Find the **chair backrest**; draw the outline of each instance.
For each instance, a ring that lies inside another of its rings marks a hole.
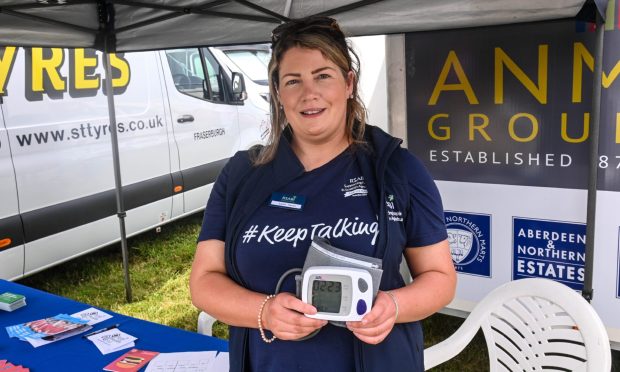
[[[551,280],[535,278],[530,278],[507,283],[495,289],[480,302],[459,329],[448,339],[441,343],[447,346],[451,343],[460,348],[454,355],[462,350],[466,344],[470,342],[478,328],[482,328],[488,349],[491,372],[500,371],[526,372],[537,371],[574,371],[607,372],[611,370],[611,354],[608,336],[602,322],[590,304],[571,288]],[[441,347],[434,349],[435,354]],[[436,359],[437,355],[428,355]]]

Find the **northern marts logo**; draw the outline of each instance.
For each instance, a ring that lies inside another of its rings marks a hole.
[[[447,229],[451,252],[452,257],[453,261],[457,264],[462,264],[465,259],[470,256],[471,249],[474,244],[474,235],[472,231],[463,230],[462,228],[468,228],[465,226],[461,225],[460,228],[449,228]],[[479,242],[476,242],[477,247]]]
[[[451,253],[454,264],[458,272],[482,276],[490,277],[490,215],[463,213],[446,211],[445,218]]]

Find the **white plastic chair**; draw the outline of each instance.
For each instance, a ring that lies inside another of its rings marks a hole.
[[[580,294],[566,286],[557,282],[545,279],[532,278],[519,280],[507,283],[495,289],[479,302],[472,312],[454,334],[440,343],[424,350],[425,370],[428,370],[456,356],[467,346],[481,327],[487,344],[491,372],[505,371],[520,372],[545,371],[571,371],[608,372],[611,368],[611,354],[609,340],[604,325],[593,308]]]
[[[212,329],[216,319],[207,313],[203,311],[201,311],[198,318],[197,325],[197,332],[204,335],[212,336]]]

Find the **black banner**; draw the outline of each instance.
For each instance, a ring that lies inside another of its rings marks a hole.
[[[586,189],[588,184],[589,150],[588,130],[592,119],[592,88],[595,35],[592,29],[571,19],[551,22],[417,33],[406,34],[408,129],[409,148],[423,160],[435,178],[440,180]],[[620,34],[620,30],[605,31],[599,154],[599,189],[620,191]]]

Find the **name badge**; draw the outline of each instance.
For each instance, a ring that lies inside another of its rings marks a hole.
[[[269,204],[270,206],[294,210],[302,210],[306,200],[305,196],[287,194],[275,192],[273,192]]]

